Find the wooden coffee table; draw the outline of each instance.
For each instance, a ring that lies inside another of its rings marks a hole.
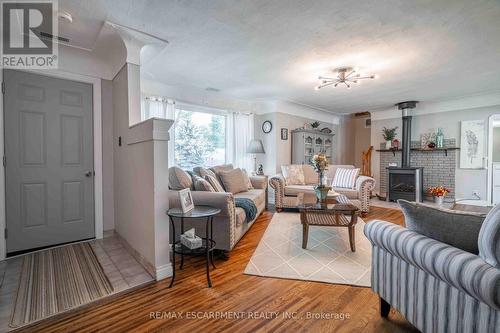
[[[359,213],[359,208],[354,205],[343,195],[338,195],[337,197],[329,199],[328,198],[326,204],[314,203],[305,203],[299,206],[300,216],[303,229],[303,235],[302,248],[306,250],[308,240],[309,226],[320,226],[345,227],[348,229],[350,245],[352,253],[356,251],[355,246],[355,226],[357,222],[357,218]]]

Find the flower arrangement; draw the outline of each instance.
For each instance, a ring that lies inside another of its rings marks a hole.
[[[328,165],[328,159],[327,159],[325,154],[322,153],[314,155],[311,159],[311,164],[316,172],[318,173],[322,173],[323,172],[327,169]]]
[[[327,195],[331,188],[326,185],[326,181],[324,173],[328,166],[328,160],[325,154],[322,153],[314,155],[311,159],[311,164],[316,172],[318,173],[318,185],[314,188],[319,203],[323,203],[326,202]]]
[[[325,154],[322,153],[314,155],[311,159],[311,164],[316,172],[318,173],[318,185],[321,186],[325,184],[323,184],[324,174],[325,171],[328,167],[328,160]]]
[[[436,197],[443,197],[447,195],[450,191],[446,187],[442,186],[435,186],[437,187],[432,187],[428,188],[427,192],[432,195]]]

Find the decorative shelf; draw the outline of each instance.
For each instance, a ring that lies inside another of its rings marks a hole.
[[[457,147],[446,147],[442,148],[413,148],[409,149],[412,151],[427,152],[432,152],[441,151],[445,152],[445,154],[447,157],[449,149],[450,150],[458,150],[461,148]],[[400,151],[402,151],[402,149],[380,149],[375,151],[380,152],[392,152],[395,157],[395,152]]]

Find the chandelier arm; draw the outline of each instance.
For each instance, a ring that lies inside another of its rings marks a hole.
[[[373,79],[373,77],[369,76],[365,76],[361,77],[356,78],[358,79]]]
[[[333,82],[329,82],[321,85],[318,87],[322,88],[330,86],[336,82],[331,81]]]
[[[355,74],[355,70],[352,70],[349,74],[345,76],[345,79],[349,78],[354,72]]]

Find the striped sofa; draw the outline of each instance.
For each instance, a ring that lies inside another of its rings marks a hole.
[[[473,254],[407,229],[384,221],[374,221],[367,224],[364,231],[372,244],[372,288],[380,297],[380,309],[382,317],[387,317],[391,306],[398,310],[411,323],[423,332],[481,332],[500,333],[500,205],[496,205],[489,213],[482,224],[478,237],[479,255]]]

